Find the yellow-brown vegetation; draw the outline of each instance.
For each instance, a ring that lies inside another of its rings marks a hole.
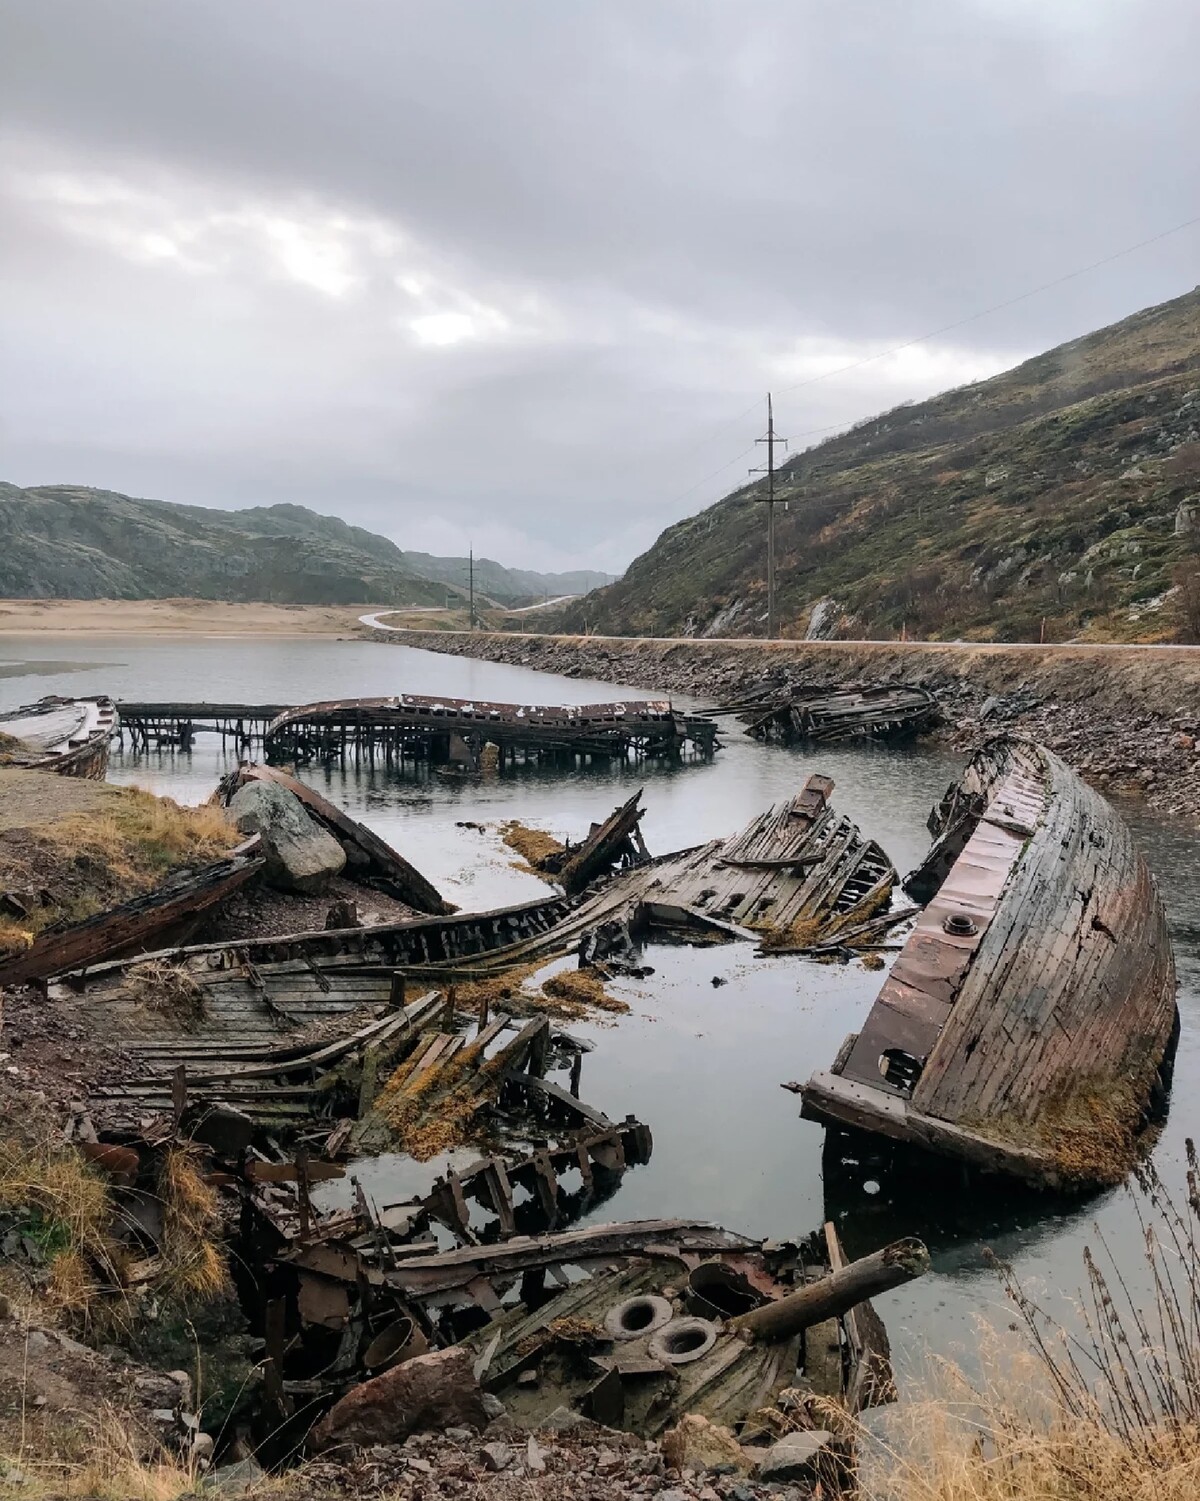
[[[593,969],[562,970],[549,978],[541,985],[541,995],[554,1004],[542,1008],[562,1016],[583,1016],[591,1009],[621,1014],[629,1012],[630,1007],[626,1001],[607,992],[603,978]]]
[[[166,1150],[159,1170],[158,1183],[163,1229],[160,1250],[162,1269],[159,1281],[163,1294],[185,1305],[211,1301],[229,1291],[229,1274],[219,1241],[220,1227],[217,1192],[202,1176],[195,1154],[187,1148],[178,1146]]]
[[[110,1266],[109,1235],[113,1206],[105,1179],[72,1148],[32,1143],[17,1136],[14,1129],[0,1139],[0,1213],[21,1217],[23,1233],[31,1238],[50,1269],[47,1301],[53,1311],[85,1310],[96,1288],[92,1266]]]
[[[136,787],[127,788],[96,812],[75,813],[48,825],[41,831],[49,843],[63,852],[92,859],[115,878],[146,889],[170,869],[184,863],[216,859],[237,844],[241,837],[219,808],[208,804],[187,808]]]
[[[545,831],[530,827],[517,820],[510,820],[500,825],[500,831],[503,842],[520,856],[525,868],[545,879],[554,880],[553,875],[546,872],[541,866],[548,857],[564,853],[564,845]]]

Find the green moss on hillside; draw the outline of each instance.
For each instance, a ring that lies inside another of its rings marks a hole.
[[[1191,636],[1200,625],[1189,599],[1200,597],[1200,531],[1174,532],[1179,503],[1200,495],[1200,290],[1035,358],[996,378],[885,414],[795,457],[784,467],[778,490],[790,503],[777,513],[778,583],[783,634],[804,635],[813,606],[823,599],[840,636],[1036,640],[1044,619],[1047,638],[1172,639]],[[665,532],[618,584],[590,596],[559,618],[558,627],[638,634],[758,634],[764,629],[765,603],[763,512],[747,486]]]

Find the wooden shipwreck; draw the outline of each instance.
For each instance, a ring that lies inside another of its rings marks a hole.
[[[1,742],[0,761],[10,766],[53,771],[63,775],[101,781],[107,774],[110,744],[119,727],[118,714],[109,697],[69,698],[50,695],[31,705],[0,715],[0,733],[16,743]]]
[[[733,713],[748,727],[745,732],[759,739],[783,743],[824,743],[852,739],[894,739],[926,732],[940,722],[940,710],[935,696],[927,690],[915,687],[878,686],[835,690],[793,688],[728,707],[718,712]]]
[[[859,1033],[849,1037],[829,1070],[814,1075],[801,1090],[805,1117],[873,1133],[1047,1186],[1084,1186],[1118,1181],[1133,1162],[1146,1126],[1164,1101],[1177,1024],[1174,966],[1161,899],[1129,829],[1113,808],[1045,747],[1004,736],[987,744],[931,816],[935,845],[906,888],[928,901]]]
[[[257,852],[257,836],[231,855],[198,868],[180,871],[153,890],[73,924],[59,924],[42,931],[27,949],[0,962],[0,986],[13,986],[141,952],[168,939],[184,940],[236,891],[259,872],[264,862]]]
[[[833,781],[814,775],[799,793],[753,819],[740,833],[684,851],[642,861],[584,889],[501,908],[381,924],[222,941],[171,949],[144,956],[136,964],[167,964],[184,971],[204,990],[235,978],[268,994],[286,1011],[288,994],[306,996],[318,985],[332,999],[354,1000],[362,985],[385,986],[396,971],[410,979],[469,980],[577,950],[583,963],[601,959],[613,934],[628,940],[659,932],[676,938],[701,935],[707,940],[758,939],[781,952],[807,952],[851,939],[874,922],[885,923],[896,873],[885,853],[829,804]],[[112,961],[62,975],[63,985],[103,997],[120,991],[135,961]],[[613,852],[605,831],[627,829],[638,808],[631,798],[583,848]]]
[[[588,705],[540,706],[404,694],[391,697],[338,700],[300,706],[283,711],[265,728],[264,745],[268,760],[298,763],[356,755],[398,763],[407,758],[478,770],[486,744],[497,746],[500,767],[514,757],[550,759],[677,756],[689,749],[708,757],[716,748],[716,722],[677,711],[668,700],[636,700]]]
[[[485,1389],[501,1396],[512,1422],[532,1429],[563,1405],[606,1425],[656,1437],[692,1411],[738,1430],[743,1444],[772,1439],[790,1426],[779,1399],[793,1410],[829,1398],[852,1413],[893,1397],[887,1336],[868,1299],[924,1273],[929,1257],[918,1241],[900,1242],[848,1265],[833,1227],[799,1241],[758,1242],[711,1225],[676,1219],[607,1224],[443,1248],[415,1234],[408,1205],[371,1207],[360,1193],[355,1210],[311,1220],[283,1240],[274,1207],[259,1202],[255,1237],[267,1269],[262,1288],[269,1359],[277,1363],[278,1423],[302,1419],[304,1427],[362,1380],[429,1349],[464,1344]],[[337,1405],[314,1435],[319,1444],[337,1437]]]

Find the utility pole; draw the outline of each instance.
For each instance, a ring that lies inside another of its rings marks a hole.
[[[776,639],[777,628],[775,546],[775,451],[776,443],[786,447],[786,440],[779,438],[774,430],[772,394],[768,392],[768,427],[767,434],[755,442],[767,444],[767,466],[750,470],[751,474],[765,474],[767,479],[767,494],[754,498],[767,505],[767,572],[768,594],[768,639]]]

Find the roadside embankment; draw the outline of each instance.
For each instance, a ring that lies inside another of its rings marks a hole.
[[[1027,734],[1047,744],[1096,785],[1116,793],[1139,793],[1164,812],[1200,817],[1200,649],[1126,647],[659,639],[407,631],[380,631],[373,638],[447,654],[467,656],[576,677],[591,677],[667,694],[684,694],[721,705],[761,692],[873,682],[908,683],[929,688],[939,695],[948,720],[943,735],[965,748],[1006,729]]]

